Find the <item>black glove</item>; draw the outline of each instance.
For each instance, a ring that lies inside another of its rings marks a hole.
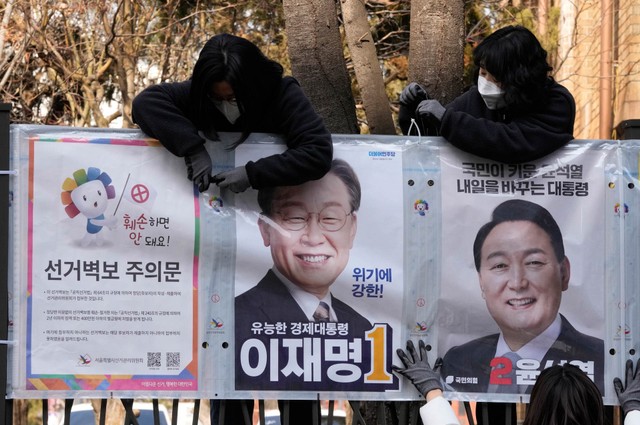
[[[185,156],[185,161],[188,173],[188,179],[198,186],[200,192],[204,192],[209,187],[212,168],[212,160],[203,145],[202,149],[193,154]]]
[[[394,365],[391,367],[394,371],[406,377],[413,383],[420,393],[424,396],[429,392],[436,389],[442,390],[439,370],[442,364],[442,359],[438,358],[435,363],[433,370],[429,365],[427,357],[427,350],[424,341],[419,340],[419,353],[416,352],[413,342],[408,339],[407,344],[408,355],[401,349],[397,349],[397,354],[405,367],[404,369]]]
[[[235,193],[243,192],[250,187],[250,183],[248,177],[245,166],[240,166],[228,171],[223,172],[218,174],[213,177],[214,182],[221,188],[228,188]]]
[[[633,369],[633,360],[628,359],[626,363],[625,384],[624,388],[620,379],[616,377],[613,382],[620,404],[625,415],[634,410],[640,410],[640,359],[638,360],[635,371]]]
[[[417,107],[421,101],[428,99],[428,95],[424,89],[424,88],[414,82],[406,86],[402,91],[399,97],[399,104],[398,123],[403,134],[409,134],[409,129],[411,125],[411,119],[415,119],[415,112]],[[422,133],[422,128],[417,129],[415,134]]]
[[[420,102],[416,110],[416,115],[424,119],[429,119],[432,117],[436,119],[440,122],[446,110],[437,100],[431,99]]]
[[[399,104],[407,106],[414,110],[421,101],[428,99],[428,96],[426,90],[418,84],[414,82],[412,82],[403,89],[399,97]]]

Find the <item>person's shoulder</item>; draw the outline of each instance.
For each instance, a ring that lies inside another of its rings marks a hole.
[[[245,307],[253,304],[255,300],[260,300],[260,295],[261,289],[256,285],[244,292],[236,296],[235,299],[236,309],[240,306]]]
[[[188,93],[190,89],[191,85],[191,80],[185,80],[187,81],[175,82],[160,82],[156,84],[153,84],[144,89],[142,93],[146,92],[155,91],[183,92]]]
[[[560,334],[558,338],[560,340],[567,340],[567,342],[575,345],[579,345],[582,347],[587,348],[593,351],[600,353],[604,350],[604,341],[601,339],[578,331],[569,321],[565,316],[561,315],[562,325]]]
[[[560,98],[571,104],[575,104],[574,98],[570,91],[564,86],[553,79],[549,79],[548,88],[548,97],[555,97]]]
[[[480,109],[484,109],[484,101],[479,93],[477,85],[474,84],[466,88],[463,92],[450,102],[446,106],[447,109],[452,109],[455,111],[461,111],[465,112],[474,111]]]
[[[371,322],[353,308],[344,302],[332,295],[332,306],[338,316],[338,321],[343,322],[341,321],[349,322],[355,324],[359,327],[366,328],[370,329],[372,326]]]
[[[133,107],[138,110],[142,107],[146,107],[148,102],[166,101],[180,104],[188,101],[191,84],[191,80],[180,82],[163,82],[151,85],[147,87],[133,98]]]
[[[298,80],[291,76],[284,76],[281,80],[279,86],[280,87],[275,90],[276,96],[273,97],[271,107],[269,108],[271,112],[278,111],[285,114],[289,114],[293,108],[294,111],[299,108],[300,102],[307,99]]]
[[[246,291],[242,293],[235,297],[236,303],[241,302],[246,302],[250,300],[261,299],[265,293],[268,294],[272,293],[275,285],[282,285],[282,284],[273,273],[270,269],[261,280],[257,284]]]
[[[355,309],[354,309],[350,306],[333,295],[332,296],[332,303],[333,307],[335,310],[339,310],[353,314],[359,315],[361,314],[357,313]]]
[[[292,76],[284,76],[281,81],[278,98],[282,100],[287,99],[297,99],[301,97],[305,97],[301,86],[297,79]]]
[[[300,87],[300,83],[299,82],[295,77],[291,76],[284,76],[282,79],[282,83],[281,83],[283,87],[288,87],[292,85],[299,87]]]
[[[479,350],[486,351],[488,350],[494,352],[497,344],[499,334],[491,334],[483,337],[477,338],[460,345],[452,347],[448,350],[444,357],[445,362],[446,361],[451,358],[466,357],[471,353],[475,353]]]

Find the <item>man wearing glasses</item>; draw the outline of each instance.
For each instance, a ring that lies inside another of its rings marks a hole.
[[[357,211],[360,205],[361,189],[357,176],[351,166],[343,160],[333,159],[330,170],[324,177],[296,186],[285,186],[263,189],[258,192],[258,204],[262,211],[258,224],[264,245],[270,248],[274,265],[255,286],[235,298],[236,389],[317,390],[349,390],[341,377],[328,377],[326,365],[319,363],[319,354],[324,351],[316,346],[304,348],[310,341],[326,338],[348,343],[351,348],[351,356],[361,352],[360,364],[368,364],[368,355],[357,349],[356,340],[364,341],[366,332],[372,328],[371,323],[352,308],[332,295],[330,291],[331,286],[346,267],[357,229]],[[304,400],[291,400],[288,407],[289,423],[310,424],[314,422],[311,402]],[[288,410],[280,400],[280,414]]]
[[[362,335],[372,327],[370,322],[352,308],[330,294],[330,287],[346,267],[357,229],[357,211],[360,204],[361,190],[358,178],[349,164],[343,160],[334,159],[330,170],[323,178],[295,186],[284,186],[260,190],[258,194],[258,202],[262,211],[259,226],[264,245],[270,248],[274,265],[255,287],[236,297],[236,341],[240,343],[254,334],[249,330],[254,322],[271,323],[330,322],[347,323],[350,335]]]

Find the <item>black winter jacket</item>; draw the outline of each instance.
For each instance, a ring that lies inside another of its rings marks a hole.
[[[333,147],[331,137],[322,119],[315,111],[294,77],[284,77],[277,97],[264,107],[264,112],[258,121],[245,126],[241,117],[232,125],[215,107],[212,102],[208,106],[211,119],[209,128],[196,128],[189,103],[190,81],[175,83],[165,83],[151,86],[142,91],[133,101],[133,118],[144,133],[159,140],[173,154],[182,157],[194,153],[203,148],[205,141],[198,132],[215,137],[216,132],[241,132],[248,127],[251,132],[279,134],[283,136],[288,149],[283,153],[269,156],[246,164],[246,169],[251,186],[255,189],[286,185],[298,185],[307,181],[321,178],[330,169],[333,153]]]
[[[439,128],[439,134],[450,143],[462,150],[478,156],[506,163],[519,163],[536,160],[560,148],[573,139],[573,129],[575,117],[575,101],[568,90],[553,80],[549,80],[548,94],[542,103],[528,110],[516,111],[509,107],[498,110],[491,110],[487,108],[476,86],[472,86],[469,90],[446,105],[446,109]],[[399,124],[406,135],[409,126],[405,120]],[[423,135],[428,133],[428,129],[419,123]]]

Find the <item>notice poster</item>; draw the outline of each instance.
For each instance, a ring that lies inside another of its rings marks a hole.
[[[237,239],[235,296],[235,389],[239,391],[288,391],[292,392],[319,391],[378,392],[399,389],[399,380],[390,370],[395,348],[400,346],[403,287],[403,192],[394,189],[402,183],[402,157],[400,148],[382,145],[344,146],[336,144],[332,170],[321,179],[298,186],[279,187],[273,190],[249,191],[236,199],[236,206],[242,206],[244,214],[237,222]],[[235,162],[242,164],[251,159],[267,156],[274,147],[254,145],[251,150],[238,148]]]
[[[450,391],[466,393],[484,393],[483,400],[515,400],[519,394],[528,394],[541,371],[550,366],[567,363],[580,367],[598,386],[604,395],[605,345],[605,253],[604,162],[605,151],[591,151],[560,153],[533,163],[519,164],[496,163],[448,149],[442,149],[443,209],[447,214],[443,221],[442,290],[439,308],[439,355],[445,357],[442,373]]]
[[[35,137],[29,140],[28,262],[26,303],[27,317],[27,390],[98,390],[197,391],[197,358],[196,354],[198,267],[198,242],[199,208],[192,184],[173,170],[182,170],[184,166],[181,159],[168,154],[163,147],[153,141],[106,139],[97,134],[95,139],[74,136],[49,138]]]

